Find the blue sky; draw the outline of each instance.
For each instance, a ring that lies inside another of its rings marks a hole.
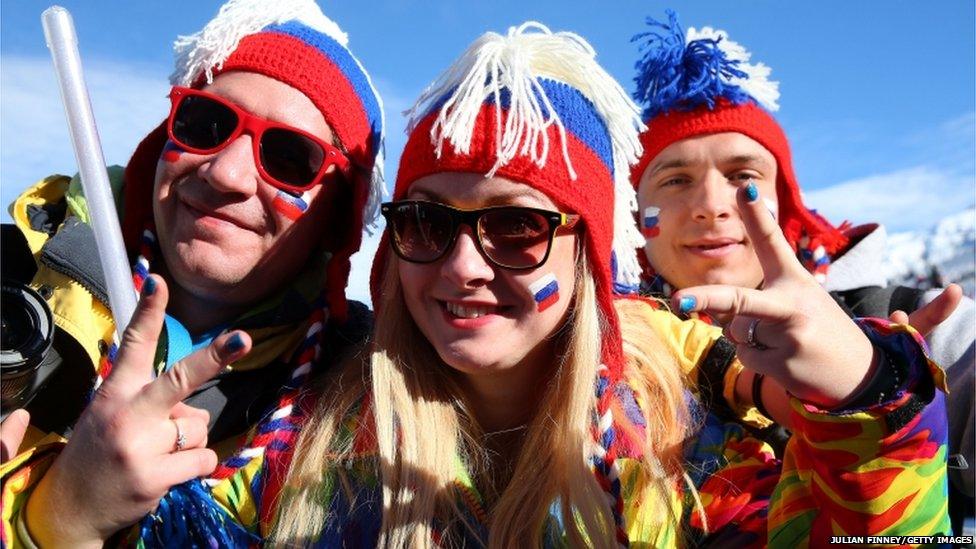
[[[684,26],[721,28],[771,68],[782,93],[778,118],[791,140],[795,167],[809,203],[836,221],[883,221],[894,232],[925,228],[943,216],[976,204],[976,2],[955,0],[924,4],[905,1],[736,2],[700,1],[692,3],[532,1],[452,2],[380,0],[372,2],[320,2],[325,12],[350,34],[350,46],[371,73],[385,101],[389,131],[387,171],[392,181],[404,137],[400,113],[477,35],[535,18],[555,30],[575,31],[593,43],[601,63],[630,90],[637,50],[629,38],[642,30],[645,15],[662,18],[666,7],[676,8]],[[137,141],[166,116],[172,40],[178,35],[195,32],[217,11],[219,3],[171,0],[164,2],[62,0],[74,16],[94,108],[108,163],[125,164]],[[0,191],[5,205],[26,186],[48,173],[76,171],[39,16],[48,3],[23,0],[0,5]]]

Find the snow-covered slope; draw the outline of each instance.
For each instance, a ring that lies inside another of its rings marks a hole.
[[[976,208],[971,207],[961,212],[946,217],[928,230],[897,233],[889,236],[885,263],[886,274],[890,282],[921,287],[930,287],[937,276],[941,276],[943,285],[954,281],[962,286],[966,295],[973,296],[976,291],[976,214]]]

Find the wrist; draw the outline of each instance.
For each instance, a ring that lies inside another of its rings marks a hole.
[[[58,484],[50,469],[40,481],[25,503],[20,516],[20,533],[27,536],[38,547],[103,547],[104,539],[88,521],[72,513],[73,509],[59,509],[57,503],[66,499],[57,491]]]

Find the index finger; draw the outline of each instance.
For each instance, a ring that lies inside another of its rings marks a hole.
[[[780,278],[785,274],[793,272],[801,272],[806,273],[775,219],[761,198],[759,188],[751,181],[737,192],[737,202],[743,224],[752,243],[767,282]]]
[[[215,338],[206,348],[197,351],[174,364],[168,371],[143,388],[140,403],[152,411],[169,413],[171,409],[194,392],[201,385],[221,372],[225,366],[247,354],[251,347],[251,338],[244,331],[234,331]]]
[[[168,290],[164,281],[156,275],[150,275],[144,281],[140,297],[130,322],[125,330],[109,376],[106,380],[132,394],[153,379],[153,363],[160,334],[163,326],[168,295]]]

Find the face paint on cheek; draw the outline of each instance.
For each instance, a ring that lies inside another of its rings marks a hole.
[[[168,140],[165,145],[162,152],[162,158],[165,162],[172,163],[177,162],[181,156],[186,151],[176,144],[169,140]]]
[[[778,204],[775,200],[768,198],[764,197],[763,200],[768,210],[772,216],[774,220],[778,220]]]
[[[656,238],[660,233],[659,220],[660,208],[655,206],[650,206],[645,208],[643,218],[642,216],[641,230],[643,235],[647,238]]]
[[[537,304],[537,311],[542,312],[559,301],[559,297],[558,282],[553,273],[548,273],[529,285],[529,290]]]
[[[305,212],[309,206],[309,193],[305,192],[300,195],[295,195],[279,189],[273,200],[272,204],[275,210],[289,219],[296,222]]]

